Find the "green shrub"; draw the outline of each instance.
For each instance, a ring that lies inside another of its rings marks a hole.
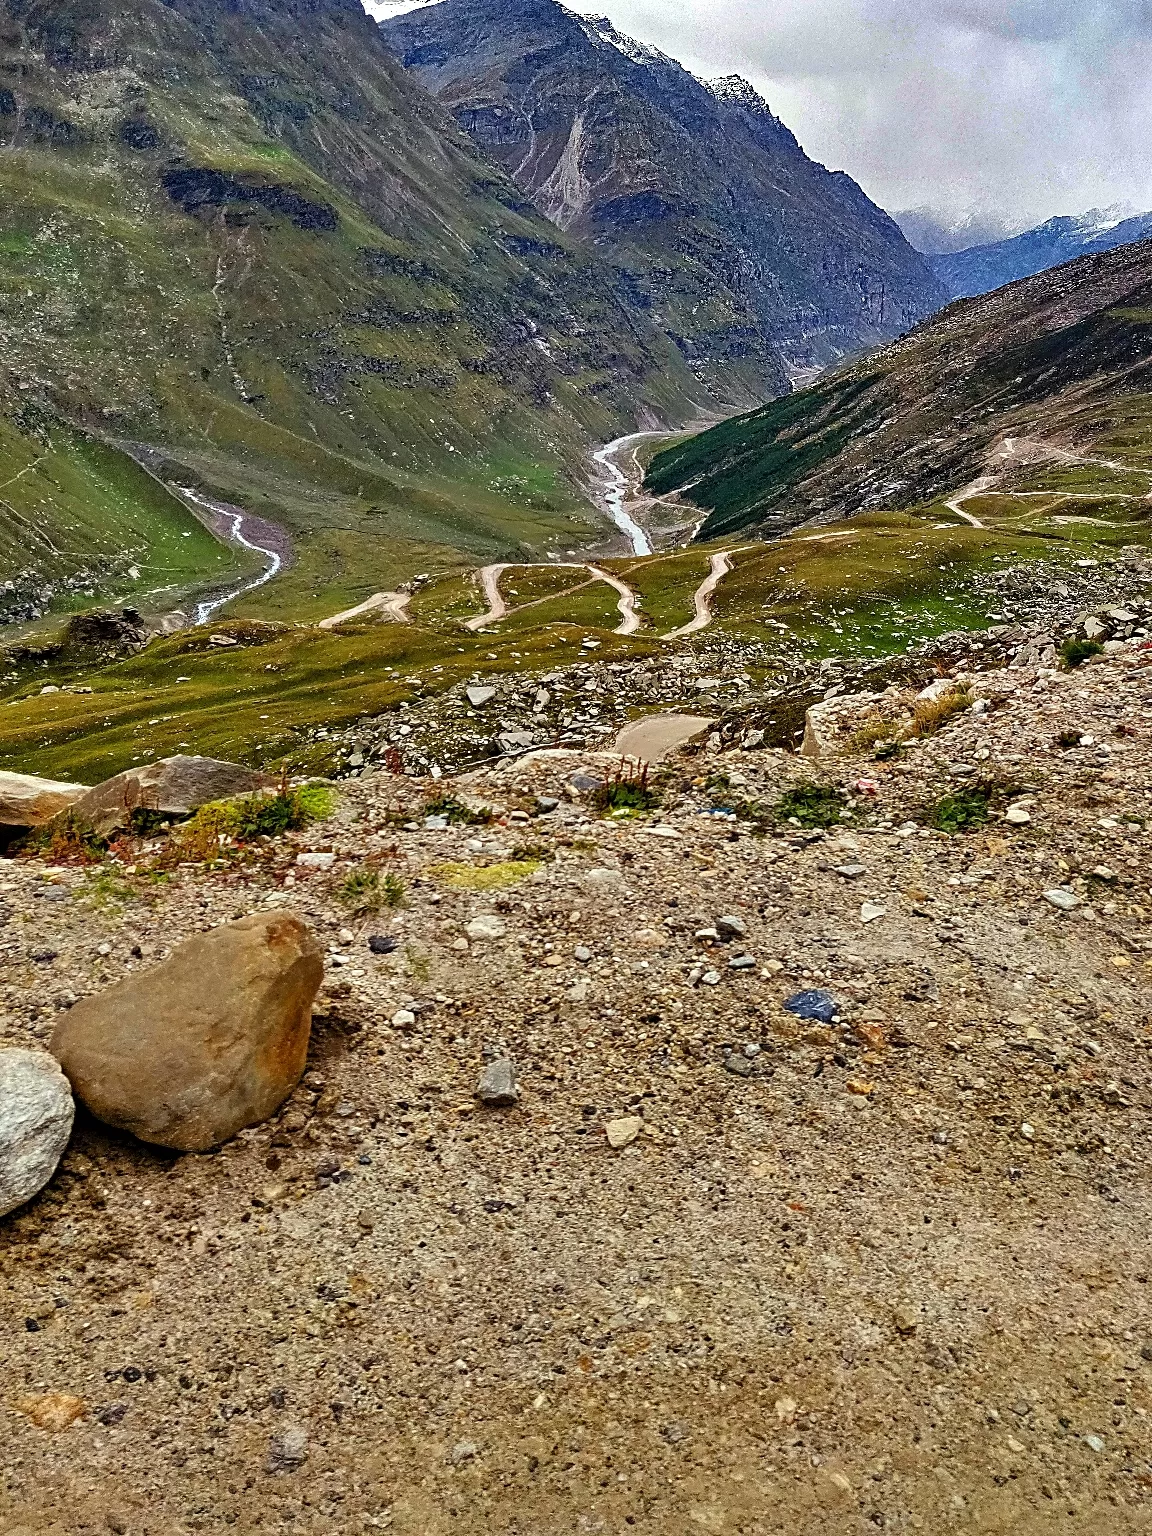
[[[930,807],[927,818],[929,825],[938,830],[954,835],[975,830],[986,824],[989,819],[992,795],[987,786],[973,786],[943,797]]]
[[[831,827],[840,823],[847,804],[847,798],[843,792],[830,786],[812,783],[795,786],[784,794],[774,807],[774,817],[781,822],[797,821],[802,827],[814,829]]]
[[[1104,647],[1096,641],[1069,639],[1060,647],[1060,656],[1068,670],[1074,670],[1092,658],[1104,653]]]
[[[591,803],[596,809],[609,814],[640,814],[656,809],[661,803],[661,796],[649,783],[649,764],[634,765],[623,761],[617,773],[591,795]]]

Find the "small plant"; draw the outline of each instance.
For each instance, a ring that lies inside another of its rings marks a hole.
[[[447,793],[441,793],[427,800],[425,807],[425,815],[445,818],[450,825],[477,826],[489,825],[494,819],[494,813],[485,807],[475,811]]]
[[[929,809],[927,821],[934,828],[952,835],[973,831],[986,824],[989,819],[992,796],[986,786],[973,786],[952,794],[945,795]]]
[[[848,801],[843,792],[827,785],[810,783],[797,786],[785,793],[773,808],[776,821],[786,822],[795,821],[807,829],[828,828],[840,823]]]
[[[591,796],[591,803],[597,809],[609,814],[635,815],[651,811],[660,805],[661,797],[649,784],[650,767],[648,763],[634,764],[622,759],[620,768]]]
[[[337,899],[354,915],[363,915],[378,910],[383,901],[380,871],[370,865],[363,865],[349,873],[337,893]]]
[[[321,785],[307,785],[291,788],[283,781],[280,788],[273,796],[254,795],[225,805],[233,822],[232,835],[245,840],[259,836],[276,837],[290,831],[302,830],[317,821],[326,819],[332,812],[334,801],[332,791]]]
[[[861,754],[875,749],[879,755],[879,748],[891,746],[898,748],[899,723],[884,718],[882,715],[876,714],[865,719],[847,741],[847,745],[850,750]]]
[[[1060,656],[1068,670],[1074,670],[1092,658],[1104,653],[1104,647],[1096,641],[1073,639],[1064,642],[1060,649]]]
[[[447,863],[434,867],[431,873],[439,882],[453,889],[481,892],[499,890],[514,886],[529,878],[543,867],[542,862],[524,859],[517,859],[484,866],[462,863]]]
[[[972,693],[958,689],[937,699],[916,700],[913,710],[913,724],[911,734],[920,740],[936,733],[959,714],[971,708],[975,701]]]
[[[406,944],[404,952],[406,961],[411,975],[422,984],[429,980],[431,973],[431,961],[429,956],[412,944]]]
[[[104,860],[107,846],[91,825],[69,810],[54,818],[51,822],[31,833],[21,846],[28,851],[41,854],[54,864],[97,864]]]
[[[383,878],[380,884],[381,897],[384,905],[392,909],[403,907],[406,902],[406,886],[402,879],[393,873],[389,872]]]

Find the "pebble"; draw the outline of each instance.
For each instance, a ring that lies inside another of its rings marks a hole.
[[[1102,1437],[1094,1433],[1084,1436],[1084,1443],[1094,1452],[1101,1453],[1105,1450],[1106,1444]]]
[[[299,867],[323,870],[331,869],[336,862],[336,854],[329,852],[304,852],[297,856],[296,863]]]
[[[507,932],[507,927],[503,920],[494,914],[485,914],[477,917],[468,923],[465,931],[469,939],[476,940],[495,940],[504,937]]]
[[[732,1052],[727,1055],[724,1065],[727,1071],[733,1075],[745,1078],[752,1076],[754,1070],[753,1061],[740,1052]]]
[[[537,798],[536,803],[537,812],[541,815],[548,815],[553,813],[559,809],[561,801],[557,798],[548,796],[542,796]]]
[[[861,922],[867,925],[885,917],[888,911],[887,907],[880,904],[865,902],[860,909]]]
[[[813,989],[796,994],[788,999],[784,1004],[786,1011],[803,1020],[829,1024],[839,1012],[839,1005],[831,993],[823,989]]]
[[[391,936],[373,935],[368,938],[368,946],[371,952],[376,955],[387,955],[397,952],[400,942]]]
[[[1071,912],[1081,905],[1081,898],[1073,892],[1065,889],[1058,888],[1044,892],[1044,899],[1055,908],[1064,912]]]
[[[705,985],[714,986],[719,984],[722,978],[721,973],[715,970],[709,970],[704,973],[701,979]]]
[[[605,1129],[609,1145],[616,1150],[620,1150],[632,1144],[641,1133],[645,1124],[641,1117],[625,1117],[608,1122]]]
[[[738,916],[728,915],[716,919],[715,928],[719,937],[724,940],[741,939],[747,936],[747,926]]]
[[[1016,826],[1024,826],[1030,824],[1032,820],[1030,813],[1025,808],[1014,806],[1009,808],[1005,815],[1005,820],[1008,824]]]
[[[497,691],[495,687],[487,686],[472,686],[465,691],[468,701],[473,708],[479,708],[489,702],[496,697]]]
[[[735,971],[752,970],[756,968],[757,963],[754,957],[746,954],[742,954],[735,957],[729,961],[729,969]]]
[[[481,1102],[492,1108],[513,1108],[519,1101],[520,1096],[517,1080],[515,1064],[511,1059],[503,1058],[489,1063],[482,1073],[476,1093]]]
[[[593,958],[593,952],[587,946],[581,945],[574,950],[574,957],[580,964],[588,964]]]
[[[270,1445],[267,1465],[269,1471],[274,1472],[293,1470],[303,1465],[307,1459],[309,1438],[307,1430],[300,1426],[290,1426],[273,1437]]]
[[[460,1441],[453,1446],[450,1452],[450,1461],[457,1466],[476,1458],[479,1453],[479,1448],[475,1442],[469,1441]]]
[[[402,1009],[394,1013],[391,1019],[392,1026],[401,1030],[411,1029],[416,1023],[416,1016],[411,1010]]]
[[[853,880],[858,878],[866,873],[866,866],[859,864],[848,864],[834,867],[835,873],[846,879]]]

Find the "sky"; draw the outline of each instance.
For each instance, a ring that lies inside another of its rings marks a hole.
[[[704,78],[740,72],[757,86],[815,159],[853,175],[873,198],[891,211],[933,206],[957,216],[970,209],[1001,214],[1018,229],[1051,216],[1119,203],[1152,210],[1152,4],[1147,0],[591,0],[566,0],[572,10],[609,16],[619,29],[663,49]],[[368,0],[370,10],[387,15],[414,8],[409,0]]]

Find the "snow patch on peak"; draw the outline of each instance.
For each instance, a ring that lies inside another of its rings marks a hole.
[[[618,31],[608,17],[581,16],[573,12],[568,12],[579,24],[590,41],[599,44],[607,44],[633,62],[642,65],[674,63],[669,56],[652,46],[641,42]]]
[[[1074,228],[1085,235],[1106,233],[1137,215],[1138,210],[1132,204],[1118,203],[1105,208],[1093,209],[1073,219]]]

